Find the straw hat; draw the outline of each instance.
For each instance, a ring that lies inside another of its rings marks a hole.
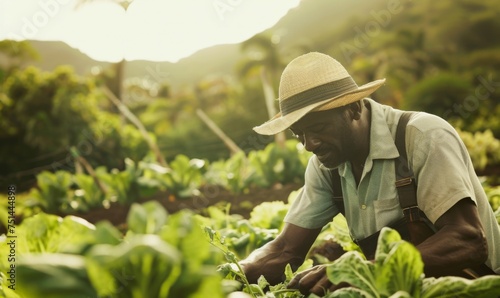
[[[384,84],[385,79],[377,80],[358,87],[354,81],[343,66],[339,62],[327,55],[316,52],[312,52],[298,57],[291,61],[283,71],[281,78],[279,90],[279,103],[281,112],[268,121],[261,125],[253,128],[257,133],[265,135],[272,135],[277,133],[286,129],[310,112],[327,110],[343,106],[363,99]]]

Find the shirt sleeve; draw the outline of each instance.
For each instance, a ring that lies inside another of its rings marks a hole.
[[[473,198],[473,186],[469,176],[470,158],[467,150],[454,128],[444,120],[436,116],[425,114],[415,120],[407,132],[410,136],[407,140],[408,153],[416,179],[417,186],[417,198],[419,207],[433,223],[442,215],[460,200],[468,197]]]
[[[320,163],[316,156],[312,156],[308,163],[305,174],[305,184],[293,202],[284,220],[285,222],[293,224],[303,228],[315,229],[320,228],[329,223],[338,212],[338,208],[332,202],[333,193],[330,176],[327,169],[320,168]]]

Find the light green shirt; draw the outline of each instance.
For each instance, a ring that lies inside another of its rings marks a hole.
[[[406,128],[406,145],[408,158],[417,183],[417,198],[419,207],[433,223],[445,212],[463,198],[470,197],[477,205],[488,243],[489,257],[486,264],[496,272],[500,274],[500,229],[481,184],[474,170],[467,150],[453,127],[439,117],[422,112],[413,115]],[[350,163],[341,164],[338,168],[341,180],[346,216],[351,235],[355,239],[362,239],[378,231],[383,227],[403,217],[395,185],[394,159],[400,155],[394,143],[396,128],[402,111],[377,103],[370,99],[365,99],[371,110],[370,151],[365,163],[360,183],[356,186]],[[338,211],[332,200],[333,195],[329,170],[321,166],[316,156],[312,156],[306,169],[304,185],[285,218],[285,222],[291,223],[304,228],[319,228],[331,221]]]

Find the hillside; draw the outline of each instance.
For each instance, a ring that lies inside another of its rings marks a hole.
[[[350,18],[356,15],[366,15],[375,7],[381,5],[382,1],[355,0],[351,1],[329,0],[303,0],[299,6],[292,10],[275,25],[266,31],[280,35],[280,47],[285,48],[300,46],[308,50],[325,51],[330,45],[328,41],[330,35]],[[127,78],[133,77],[146,78],[153,80],[167,80],[174,89],[185,85],[189,85],[209,75],[220,74],[231,74],[237,61],[243,58],[239,44],[223,44],[200,50],[194,54],[175,63],[165,62],[139,61],[130,61],[126,63],[125,74]],[[33,64],[44,70],[52,70],[59,65],[65,64],[73,66],[76,72],[80,74],[89,74],[93,66],[108,67],[109,63],[93,60],[78,50],[72,48],[61,42],[32,41],[32,45],[40,53],[41,59]]]

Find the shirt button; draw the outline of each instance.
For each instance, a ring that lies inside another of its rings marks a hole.
[[[361,209],[365,210],[367,207],[365,204],[362,204],[361,207]]]

